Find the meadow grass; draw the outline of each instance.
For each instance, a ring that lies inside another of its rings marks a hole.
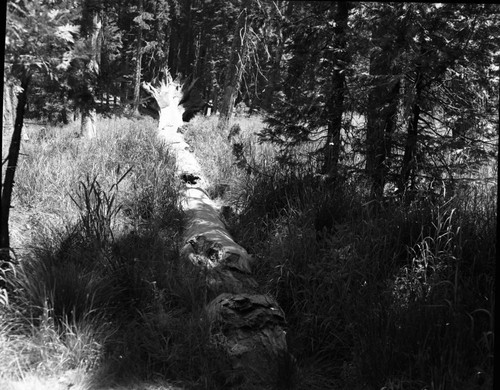
[[[288,388],[305,389],[481,389],[492,388],[495,295],[496,187],[489,184],[460,187],[451,198],[420,197],[411,202],[388,202],[375,207],[369,202],[362,174],[338,180],[334,187],[316,174],[315,160],[306,162],[298,149],[296,165],[283,166],[275,146],[258,143],[257,133],[264,127],[261,116],[239,116],[233,117],[231,134],[216,131],[217,117],[197,117],[182,129],[209,181],[211,196],[232,208],[223,217],[235,239],[254,256],[254,275],[266,291],[276,296],[288,319],[288,345],[297,362],[283,368],[283,375],[290,376]],[[225,364],[210,341],[209,328],[204,315],[203,277],[188,272],[178,261],[183,218],[178,199],[179,183],[174,174],[175,160],[155,139],[156,124],[150,119],[100,119],[97,140],[75,139],[75,127],[47,128],[43,137],[32,127],[29,142],[24,142],[17,176],[12,221],[13,245],[20,263],[6,273],[9,300],[0,313],[0,387],[9,389],[29,388],[122,389],[223,389]]]
[[[92,140],[75,138],[73,126],[46,128],[43,137],[34,130],[22,147],[22,158],[18,167],[11,227],[14,248],[18,262],[4,277],[7,281],[8,303],[2,306],[0,336],[0,378],[3,388],[67,388],[68,384],[78,389],[129,388],[171,389],[178,388],[221,388],[217,374],[220,364],[208,342],[208,327],[203,319],[202,281],[199,275],[186,274],[180,265],[178,253],[183,222],[178,196],[180,182],[175,176],[175,160],[168,150],[156,140],[156,122],[146,119],[103,118],[98,121],[98,137]]]
[[[237,124],[241,130],[229,139],[228,134],[217,130],[217,123],[218,117],[214,116],[206,118],[201,116],[196,116],[193,120],[184,126],[184,135],[187,143],[191,145],[198,160],[203,162],[202,169],[210,185],[209,192],[212,197],[230,198],[232,196],[242,196],[245,191],[237,190],[247,184],[247,174],[240,167],[257,170],[268,170],[268,156],[274,156],[273,146],[269,145],[260,145],[256,148],[257,140],[257,133],[260,129],[260,119],[244,117],[238,117],[230,122],[230,126]],[[233,151],[235,147],[240,149],[243,153],[236,155]],[[238,156],[249,160],[239,161]]]
[[[320,389],[408,389],[486,389],[492,387],[494,327],[496,220],[496,187],[486,178],[459,187],[452,196],[438,198],[422,196],[410,202],[388,202],[375,207],[369,200],[362,175],[338,180],[334,188],[315,174],[314,162],[296,165],[291,169],[281,165],[278,152],[269,145],[258,145],[256,133],[264,127],[261,117],[235,117],[232,123],[240,124],[241,132],[234,138],[216,130],[217,117],[205,118],[200,117],[186,127],[186,136],[213,185],[225,183],[222,199],[235,211],[225,219],[235,239],[255,257],[254,272],[260,283],[276,297],[287,315],[289,348],[297,359],[299,369],[295,388]]]

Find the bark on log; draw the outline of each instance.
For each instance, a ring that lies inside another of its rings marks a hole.
[[[183,235],[182,260],[206,274],[206,311],[211,327],[211,338],[218,348],[222,349],[231,366],[228,381],[238,378],[238,382],[232,384],[240,389],[267,389],[275,388],[284,361],[290,358],[287,349],[285,326],[285,315],[274,298],[259,292],[258,285],[251,273],[251,257],[246,250],[233,240],[219,217],[219,209],[206,193],[207,183],[203,176],[202,170],[181,134],[177,132],[182,116],[182,109],[178,111],[178,103],[182,97],[179,92],[180,88],[169,77],[157,89],[148,84],[142,86],[153,95],[161,108],[158,135],[174,152],[177,158],[178,175],[186,183],[182,195],[182,206],[188,220]]]

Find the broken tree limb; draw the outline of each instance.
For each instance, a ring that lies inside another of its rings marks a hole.
[[[285,326],[285,315],[276,300],[271,296],[260,293],[258,284],[251,274],[251,257],[244,248],[234,241],[219,216],[219,209],[207,193],[208,184],[203,175],[202,169],[181,134],[176,132],[182,121],[182,110],[179,105],[182,99],[182,88],[167,75],[166,79],[156,88],[147,83],[142,86],[156,99],[160,107],[160,115],[158,137],[170,147],[176,155],[178,176],[183,179],[185,186],[181,194],[181,204],[187,220],[183,235],[183,246],[181,250],[181,257],[185,263],[199,270],[205,275],[206,300],[206,311],[210,326],[212,343],[224,353],[231,366],[227,379],[228,383],[241,389],[268,389],[275,388],[284,360],[291,360],[287,350]]]

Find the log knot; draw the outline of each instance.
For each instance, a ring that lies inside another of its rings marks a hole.
[[[190,173],[184,173],[180,175],[181,180],[185,183],[187,184],[194,185],[201,179],[200,176]]]
[[[203,265],[207,268],[211,269],[217,266],[221,267],[225,269],[230,269],[245,274],[250,274],[251,272],[250,267],[248,263],[248,259],[242,259],[241,253],[237,253],[221,243],[213,240],[208,239],[205,235],[200,234],[192,238],[187,241],[190,247],[189,251],[185,249],[192,263],[196,265]]]
[[[254,330],[273,326],[275,325],[285,327],[285,316],[278,304],[273,298],[267,295],[242,293],[238,294],[222,293],[208,305],[208,311],[214,324],[218,324],[224,330],[229,327],[233,329],[238,328],[246,328]]]

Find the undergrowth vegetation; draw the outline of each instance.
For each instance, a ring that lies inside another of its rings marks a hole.
[[[132,388],[135,383],[150,383],[150,389],[172,388],[177,381],[190,388],[219,388],[216,375],[218,362],[208,345],[208,332],[203,319],[200,280],[197,275],[185,275],[178,263],[178,252],[183,216],[179,206],[179,182],[174,176],[175,159],[156,139],[156,124],[153,120],[100,119],[99,136],[94,140],[76,139],[70,128],[48,128],[44,137],[30,136],[31,140],[23,144],[23,158],[18,169],[12,223],[13,246],[18,261],[12,268],[3,272],[6,297],[0,316],[0,383],[2,388],[56,388],[65,383],[73,388]],[[56,378],[46,383],[32,378]]]
[[[238,116],[229,135],[216,132],[216,118],[197,117],[182,129],[208,179],[212,197],[229,206],[223,217],[235,239],[254,256],[254,274],[265,291],[276,296],[288,319],[288,346],[299,368],[294,377],[295,389],[492,389],[495,300],[496,186],[480,181],[458,188],[452,196],[438,198],[390,199],[379,205],[368,200],[361,175],[330,182],[315,173],[314,161],[288,167],[277,163],[278,152],[269,144],[259,144],[257,134],[262,128],[262,118]],[[1,279],[6,282],[0,315],[0,388],[57,388],[61,383],[77,389],[135,388],[138,382],[150,383],[139,388],[223,389],[220,355],[209,342],[209,330],[203,314],[203,279],[185,272],[178,259],[183,216],[179,206],[179,184],[174,175],[175,160],[155,139],[156,124],[151,120],[100,119],[97,140],[74,139],[71,128],[48,128],[43,137],[31,134],[31,141],[23,143],[23,158],[18,169],[12,223],[13,246],[18,262],[11,269],[2,269]],[[32,376],[56,378],[55,382],[34,381]]]
[[[259,145],[256,134],[263,126],[259,118],[237,117],[231,128],[237,136],[216,133],[216,119],[197,119],[186,127],[186,136],[202,164],[214,190],[212,195],[221,197],[233,210],[224,216],[235,239],[255,257],[255,272],[261,284],[276,297],[287,315],[289,348],[297,359],[299,370],[297,389],[484,389],[492,387],[494,330],[496,218],[496,185],[482,179],[456,188],[452,197],[421,196],[414,199],[389,199],[383,204],[375,204],[367,198],[362,177],[356,175],[330,183],[315,173],[313,163],[290,167],[277,163],[278,154],[267,144]]]

